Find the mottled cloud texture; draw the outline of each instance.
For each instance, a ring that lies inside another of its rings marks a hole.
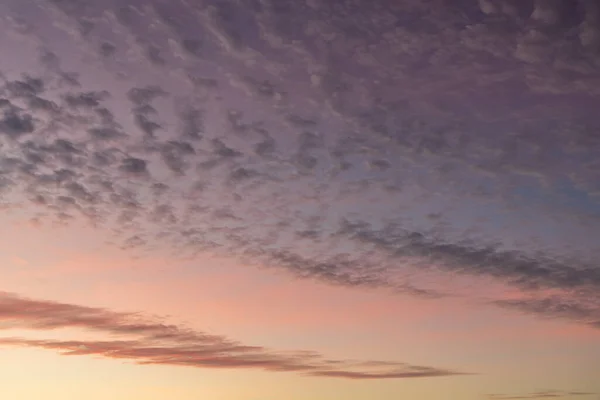
[[[19,337],[0,337],[0,346],[17,346],[53,350],[65,355],[93,355],[116,359],[128,360],[141,364],[181,366],[200,368],[250,368],[270,371],[295,372],[310,376],[333,377],[352,379],[390,379],[463,375],[456,371],[396,362],[336,360],[328,359],[318,353],[308,351],[278,352],[259,346],[248,346],[219,335],[214,335],[171,324],[136,313],[126,313],[97,308],[54,302],[28,299],[9,293],[0,293],[0,330],[18,329],[39,332],[71,328],[102,334],[107,338],[95,340],[42,340]]]
[[[32,61],[15,73],[11,58],[3,61],[0,94],[0,194],[3,206],[37,223],[89,223],[108,233],[112,242],[135,253],[168,248],[175,254],[192,257],[205,252],[226,254],[252,264],[282,269],[295,276],[354,287],[390,290],[434,298],[452,295],[549,318],[560,318],[596,327],[600,326],[600,245],[600,175],[597,106],[600,94],[600,10],[596,1],[363,1],[135,1],[13,0],[2,3],[4,45],[20,46]],[[469,289],[448,291],[447,282],[474,282],[511,289],[513,297],[475,295]]]

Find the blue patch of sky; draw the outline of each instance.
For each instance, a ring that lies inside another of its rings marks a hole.
[[[519,185],[514,188],[514,195],[519,198],[528,203],[538,204],[553,207],[557,207],[563,210],[600,216],[600,203],[585,191],[578,188],[568,179],[561,180],[551,187],[547,188],[542,186],[533,178],[524,178],[525,182]]]

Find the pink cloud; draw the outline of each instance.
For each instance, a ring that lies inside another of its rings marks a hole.
[[[376,361],[358,362],[350,360],[329,360],[319,353],[307,351],[279,352],[260,346],[246,345],[221,335],[216,335],[172,324],[136,313],[127,313],[63,303],[28,299],[9,293],[0,293],[0,321],[3,327],[31,330],[40,332],[68,328],[78,328],[111,336],[123,336],[127,339],[81,340],[36,340],[18,337],[0,338],[0,345],[39,348],[53,350],[65,355],[95,355],[109,358],[130,360],[140,364],[152,364],[209,368],[252,368],[270,371],[282,371],[297,372],[313,376],[334,377],[353,379],[383,379],[461,375],[465,373],[445,369],[408,364]]]

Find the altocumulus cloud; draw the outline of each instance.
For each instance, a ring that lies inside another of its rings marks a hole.
[[[482,299],[487,303],[522,312],[598,326],[600,275],[596,238],[600,235],[600,179],[597,105],[600,85],[598,34],[599,9],[593,1],[553,2],[478,1],[479,9],[467,8],[464,1],[433,8],[426,2],[306,2],[296,1],[228,2],[105,1],[101,2],[10,0],[0,6],[9,23],[1,28],[7,45],[21,46],[40,60],[17,77],[3,63],[0,93],[0,196],[5,207],[22,207],[34,221],[68,223],[85,221],[105,229],[120,246],[136,252],[168,247],[174,254],[192,257],[204,251],[223,253],[252,263],[284,269],[293,275],[345,286],[391,290],[434,298],[456,293],[444,293],[441,277],[486,279],[528,293],[517,300]],[[428,30],[416,29],[410,20],[429,20]]]
[[[294,372],[312,376],[345,378],[350,379],[391,379],[461,375],[466,374],[452,370],[394,362],[339,360],[328,359],[318,353],[307,351],[279,352],[260,346],[246,345],[220,335],[214,335],[153,319],[138,313],[117,312],[106,309],[24,298],[11,293],[0,292],[0,329],[6,330],[15,329],[41,332],[60,329],[75,328],[102,334],[111,339],[93,340],[36,340],[20,337],[0,337],[0,345],[38,348],[51,350],[66,355],[94,355],[108,358],[130,360],[140,364],[150,364],[193,367],[198,368],[251,368],[269,371]]]

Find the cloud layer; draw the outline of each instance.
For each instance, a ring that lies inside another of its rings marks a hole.
[[[27,299],[10,293],[0,293],[0,329],[7,330],[14,329],[40,332],[72,328],[101,334],[107,338],[95,340],[39,340],[20,337],[0,337],[0,345],[38,348],[56,351],[65,355],[93,355],[116,359],[128,360],[141,364],[184,366],[198,368],[251,368],[269,371],[294,372],[311,376],[356,379],[389,379],[450,376],[465,374],[456,371],[396,362],[337,360],[328,359],[318,353],[308,351],[278,352],[259,346],[250,346],[231,340],[224,336],[208,334],[203,332],[171,324],[136,313],[126,313],[97,308],[48,301]]]
[[[36,223],[89,223],[106,231],[112,242],[135,253],[168,248],[175,254],[192,257],[203,252],[218,252],[255,264],[283,269],[294,275],[341,285],[392,290],[435,298],[447,295],[472,296],[445,286],[446,279],[491,282],[521,293],[519,299],[476,299],[508,309],[599,326],[599,274],[600,180],[597,105],[599,84],[598,9],[595,2],[476,1],[440,5],[435,1],[356,2],[236,1],[107,1],[99,3],[48,0],[4,2],[1,10],[7,19],[3,44],[29,49],[32,62],[8,60],[1,63],[3,82],[0,92],[0,195],[4,206]]]

